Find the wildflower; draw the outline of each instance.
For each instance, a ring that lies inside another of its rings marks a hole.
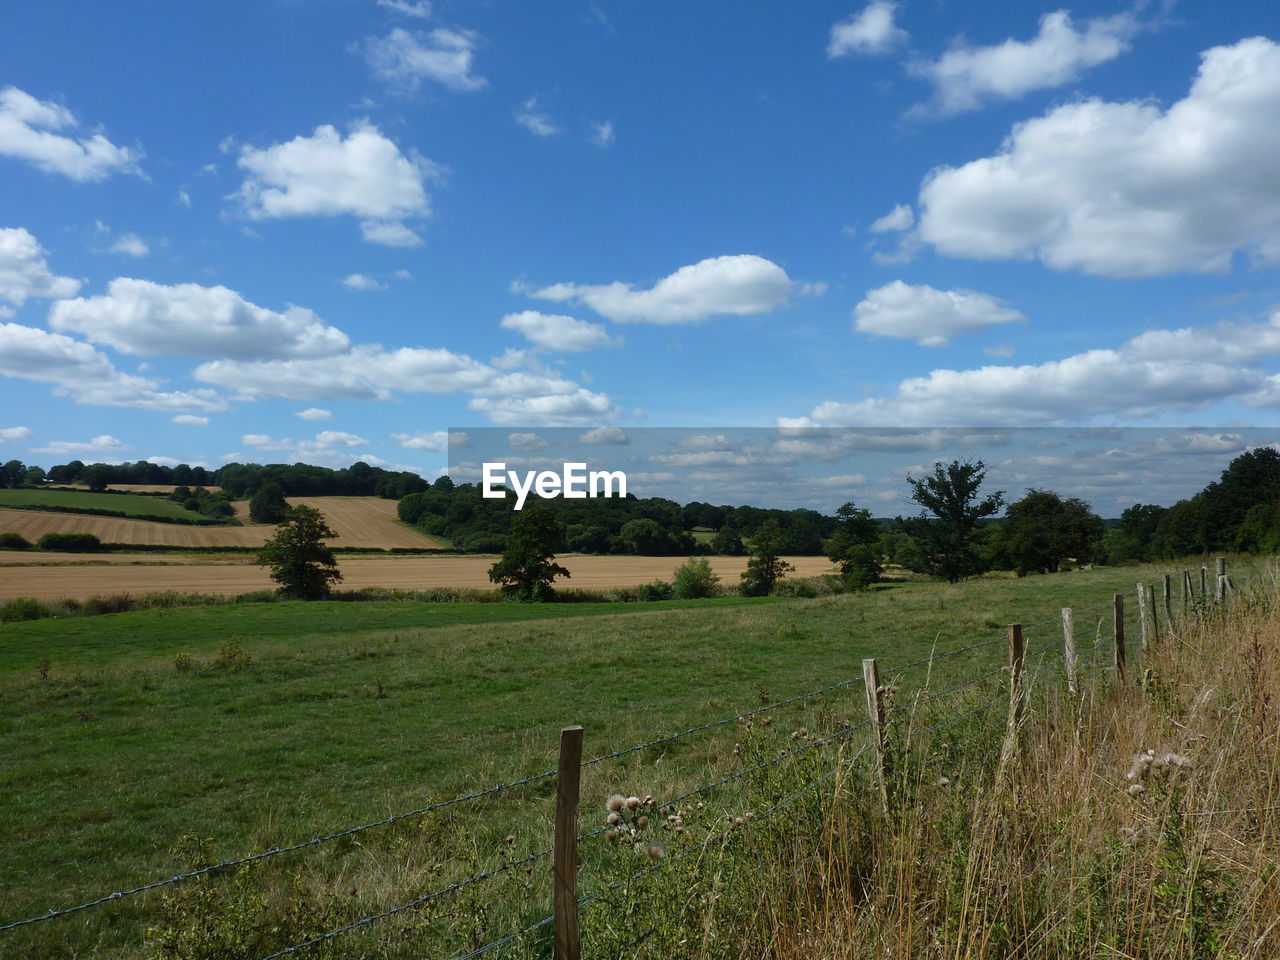
[[[647,827],[649,822],[648,817],[642,816],[637,819],[636,824],[639,828],[643,829]]]
[[[761,719],[761,726],[769,726],[772,722],[773,717],[765,717]]]
[[[645,853],[652,859],[660,859],[665,856],[665,849],[662,845],[655,843],[648,845],[645,849]]]
[[[622,819],[620,814],[616,812],[608,814],[607,823],[611,825],[617,825]]]
[[[743,820],[746,822],[750,822],[754,819],[754,815],[753,811],[746,811],[743,815]]]
[[[606,840],[611,841],[615,840],[617,838],[618,832],[616,829],[610,829],[605,831],[605,836]]]
[[[654,805],[654,798],[650,795],[646,795],[642,803],[646,807]]]
[[[950,784],[950,780],[945,776],[941,776],[936,781],[935,785],[939,787],[945,787]]]
[[[1140,783],[1133,783],[1127,788],[1126,792],[1132,797],[1136,797],[1145,792],[1145,787]]]
[[[508,835],[505,839],[504,843],[510,844],[515,844],[515,839],[513,835]]]
[[[614,794],[609,796],[606,802],[606,809],[612,812],[620,811],[623,807],[625,803],[625,798],[619,794]]]
[[[1165,765],[1180,768],[1188,768],[1194,765],[1190,758],[1173,752],[1169,752],[1164,754],[1161,758]]]
[[[625,804],[628,810],[636,810],[640,805],[640,799],[636,796],[632,795],[626,799]]]
[[[744,826],[746,822],[745,817],[740,816],[733,819],[733,825],[735,828]]]

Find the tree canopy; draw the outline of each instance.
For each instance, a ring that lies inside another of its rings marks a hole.
[[[532,506],[514,514],[507,540],[501,559],[494,563],[488,571],[489,580],[498,585],[507,595],[524,602],[541,602],[551,600],[554,596],[553,581],[558,577],[570,577],[570,571],[553,561],[562,539],[562,532],[552,512],[541,506]]]
[[[901,527],[915,541],[916,551],[913,561],[918,571],[942,577],[953,583],[986,571],[988,563],[976,548],[979,521],[994,516],[1003,504],[1003,491],[998,491],[979,499],[978,492],[987,473],[984,462],[954,460],[945,465],[937,464],[933,473],[920,478],[907,477],[912,499],[923,508],[919,516],[897,520]]]
[[[333,551],[323,542],[338,535],[326,523],[320,511],[310,506],[297,506],[288,509],[274,536],[265,543],[257,555],[257,563],[270,567],[271,578],[280,585],[280,592],[292,598],[308,600],[322,599],[330,594],[332,584],[342,579]]]

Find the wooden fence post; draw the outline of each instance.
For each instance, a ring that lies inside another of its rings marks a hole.
[[[1193,595],[1193,590],[1190,570],[1184,568],[1183,578],[1182,612],[1185,616],[1189,611]]]
[[[1009,762],[1017,751],[1020,726],[1025,708],[1025,694],[1023,685],[1024,651],[1024,644],[1021,624],[1013,624],[1008,627],[1008,648],[1010,679],[1010,705],[1005,738],[1001,752],[998,777],[1002,776]]]
[[[561,730],[559,763],[556,782],[557,790],[553,855],[554,909],[554,960],[581,960],[577,891],[577,843],[580,777],[583,737],[583,727],[569,726]]]
[[[1171,582],[1171,576],[1165,573],[1162,583],[1162,596],[1166,627],[1166,634],[1171,631],[1173,620],[1172,589]]]
[[[1077,692],[1077,661],[1073,611],[1071,607],[1061,609],[1063,629],[1064,655],[1064,666],[1068,691],[1074,696]]]
[[[1151,642],[1153,646],[1158,643],[1160,638],[1160,623],[1157,611],[1154,583],[1147,586],[1147,604],[1151,621]]]
[[[1149,624],[1146,585],[1140,582],[1136,586],[1138,601],[1138,617],[1139,621],[1142,655],[1146,655],[1151,642]]]
[[[862,661],[866,699],[878,786],[885,812],[889,813],[888,782],[884,744],[884,714],[877,660],[873,658],[867,658]]]
[[[1224,572],[1217,577],[1217,585],[1216,590],[1219,604],[1225,612],[1227,605],[1227,595],[1230,585],[1228,577]]]
[[[1124,594],[1117,593],[1113,595],[1114,623],[1114,634],[1115,644],[1114,659],[1117,678],[1123,682],[1125,673],[1125,634],[1124,611]]]
[[[1207,601],[1208,597],[1207,570],[1207,565],[1202,563],[1200,570],[1200,595],[1202,601]]]

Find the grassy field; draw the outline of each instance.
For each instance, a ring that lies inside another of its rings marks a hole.
[[[144,519],[157,517],[171,519],[198,521],[204,519],[199,513],[187,510],[174,501],[159,497],[125,494],[96,493],[87,491],[69,490],[0,489],[0,507],[60,507],[82,509],[108,510],[122,513],[130,517]]]
[[[1113,591],[1127,591],[1152,569],[1123,568],[1020,579],[986,579],[958,585],[903,582],[865,594],[816,599],[601,605],[327,603],[161,610],[89,618],[5,625],[0,636],[0,737],[7,760],[0,775],[0,887],[8,891],[0,923],[176,870],[173,846],[184,834],[209,838],[207,855],[219,857],[279,845],[549,767],[558,728],[573,721],[585,724],[589,755],[607,751],[858,675],[863,656],[878,656],[888,677],[892,666],[983,640],[998,641],[940,663],[928,682],[939,684],[1000,663],[1005,623],[1050,621],[1027,631],[1032,649],[1059,643],[1058,608],[1103,606],[1076,619],[1081,635],[1091,639]],[[621,767],[595,767],[584,789],[602,795],[622,780],[655,793],[695,781],[727,758],[732,731],[637,754]],[[156,902],[144,896],[109,908],[117,923],[55,921],[10,939],[35,956],[91,947],[101,956],[139,957],[141,927],[153,921]],[[538,833],[545,804],[545,790],[462,815],[451,827],[477,857],[495,835]],[[860,692],[781,711],[778,725],[829,722],[861,711]],[[404,876],[370,883],[381,897],[403,894]],[[330,866],[344,876],[361,850],[348,845]],[[389,829],[368,850],[406,841]]]

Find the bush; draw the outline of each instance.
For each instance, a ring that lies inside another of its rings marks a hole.
[[[708,560],[704,557],[692,557],[676,569],[673,587],[673,596],[678,599],[697,599],[715,597],[719,592],[719,578],[711,568]]]
[[[637,590],[637,598],[641,601],[660,601],[673,599],[673,588],[672,584],[660,580],[656,580],[651,583],[642,585]]]
[[[101,546],[101,540],[95,535],[83,533],[48,533],[41,536],[36,545],[41,550],[63,552],[97,552]]]
[[[31,542],[19,534],[10,532],[0,533],[0,549],[30,549],[32,546]]]
[[[11,623],[43,619],[61,615],[64,611],[61,607],[32,598],[16,598],[0,606],[0,623]]]

